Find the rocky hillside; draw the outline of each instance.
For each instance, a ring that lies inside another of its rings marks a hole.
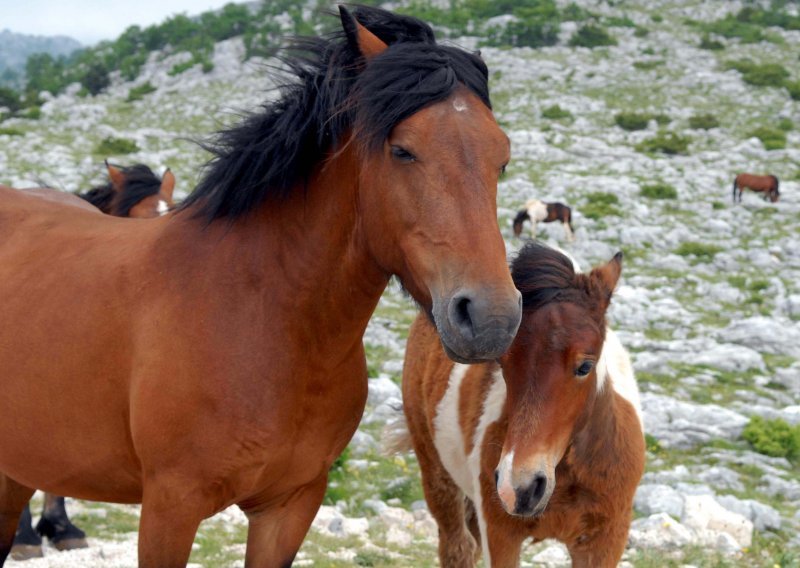
[[[617,44],[593,48],[568,45],[583,23],[563,21],[555,45],[541,48],[481,47],[491,71],[495,114],[513,141],[513,159],[499,192],[500,221],[510,254],[523,244],[511,234],[511,218],[531,196],[572,205],[577,240],[567,243],[561,226],[540,224],[538,237],[568,249],[586,267],[608,260],[619,249],[625,253],[622,283],[614,296],[611,321],[633,358],[642,394],[649,461],[637,498],[625,566],[800,566],[800,119],[800,102],[791,96],[800,75],[800,32],[777,25],[755,27],[760,37],[730,34],[725,26],[753,4],[737,1],[660,0],[598,3],[581,1]],[[187,139],[202,137],[235,118],[235,110],[256,108],[272,83],[263,60],[243,61],[243,40],[236,38],[217,44],[209,74],[198,64],[176,73],[191,54],[153,54],[137,79],[127,82],[116,76],[106,94],[83,99],[74,88],[44,103],[38,120],[11,118],[0,124],[0,182],[23,187],[42,179],[72,192],[102,179],[104,157],[123,163],[143,161],[156,168],[172,167],[183,195],[192,189],[206,155]],[[414,455],[384,458],[378,450],[381,427],[398,412],[404,340],[415,310],[395,287],[383,296],[365,339],[371,377],[369,404],[358,433],[334,469],[326,502],[296,563],[311,566],[435,566],[436,529],[423,503]],[[71,512],[92,537],[92,549],[68,553],[52,551],[25,566],[134,566],[137,507],[71,502]],[[202,525],[191,561],[201,566],[241,566],[246,532],[243,516],[232,508]],[[732,177],[742,171],[775,174],[781,181],[781,201],[771,204],[748,192],[740,205],[731,203]],[[568,565],[563,547],[546,542],[525,549],[524,566]],[[459,44],[477,48],[478,37],[458,37]],[[789,3],[785,13],[796,15],[797,3]]]

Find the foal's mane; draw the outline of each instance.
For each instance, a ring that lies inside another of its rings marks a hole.
[[[592,311],[598,305],[598,301],[609,293],[603,290],[598,283],[587,274],[576,273],[572,262],[566,255],[550,247],[531,240],[520,251],[512,264],[512,277],[515,285],[522,294],[523,308],[524,312],[533,312],[552,302],[568,302],[587,307]]]
[[[96,187],[78,196],[92,204],[105,213],[123,217],[129,216],[131,208],[147,197],[159,193],[162,182],[147,165],[137,164],[129,167],[118,167],[124,180],[124,185],[116,192],[111,181],[104,185]]]
[[[201,145],[214,156],[206,165],[204,175],[198,186],[179,208],[193,207],[195,215],[211,220],[223,217],[234,219],[251,211],[267,199],[287,197],[293,189],[306,183],[312,171],[327,155],[347,142],[351,134],[360,141],[362,149],[378,149],[394,126],[426,106],[445,99],[462,83],[490,108],[487,67],[479,56],[454,47],[437,45],[430,27],[420,20],[365,6],[357,6],[352,13],[355,19],[390,47],[366,62],[343,31],[323,38],[296,38],[281,57],[290,75],[289,82],[281,87],[279,99],[263,104],[259,112],[247,115],[240,124],[217,133],[215,139]]]

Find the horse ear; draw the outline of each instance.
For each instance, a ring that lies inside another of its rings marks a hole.
[[[591,278],[599,280],[601,284],[605,287],[609,295],[609,299],[617,284],[621,274],[623,253],[620,251],[607,263],[592,270],[590,274]]]
[[[112,188],[116,191],[120,191],[123,189],[125,180],[124,175],[120,169],[112,165],[105,159],[105,164],[107,168],[108,174],[112,184]]]
[[[176,180],[174,175],[169,168],[168,168],[162,177],[162,180],[160,188],[160,192],[170,200],[172,200],[172,198]]]
[[[367,61],[387,49],[388,45],[357,21],[355,17],[349,12],[345,6],[341,5],[339,7],[340,17],[344,31],[350,45],[355,48]]]

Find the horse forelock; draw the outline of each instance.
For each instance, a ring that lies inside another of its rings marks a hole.
[[[285,198],[294,188],[304,185],[317,165],[355,135],[367,150],[378,148],[397,124],[423,108],[448,98],[459,85],[464,85],[489,108],[488,69],[479,56],[457,48],[436,44],[430,26],[419,20],[364,6],[353,10],[354,18],[389,45],[387,49],[365,61],[341,31],[324,38],[297,38],[281,56],[290,80],[280,88],[279,98],[262,106],[261,111],[247,116],[236,126],[219,132],[214,140],[200,144],[213,155],[199,185],[180,208],[194,207],[195,215],[211,220],[222,217],[236,218],[249,212],[269,198]]]

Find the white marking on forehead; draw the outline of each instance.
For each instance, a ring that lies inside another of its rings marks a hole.
[[[159,200],[158,203],[157,210],[159,214],[159,215],[163,215],[168,212],[169,208],[168,203],[164,200]]]
[[[455,110],[459,112],[462,112],[468,109],[468,105],[464,99],[460,97],[456,97],[453,101],[452,105]]]

